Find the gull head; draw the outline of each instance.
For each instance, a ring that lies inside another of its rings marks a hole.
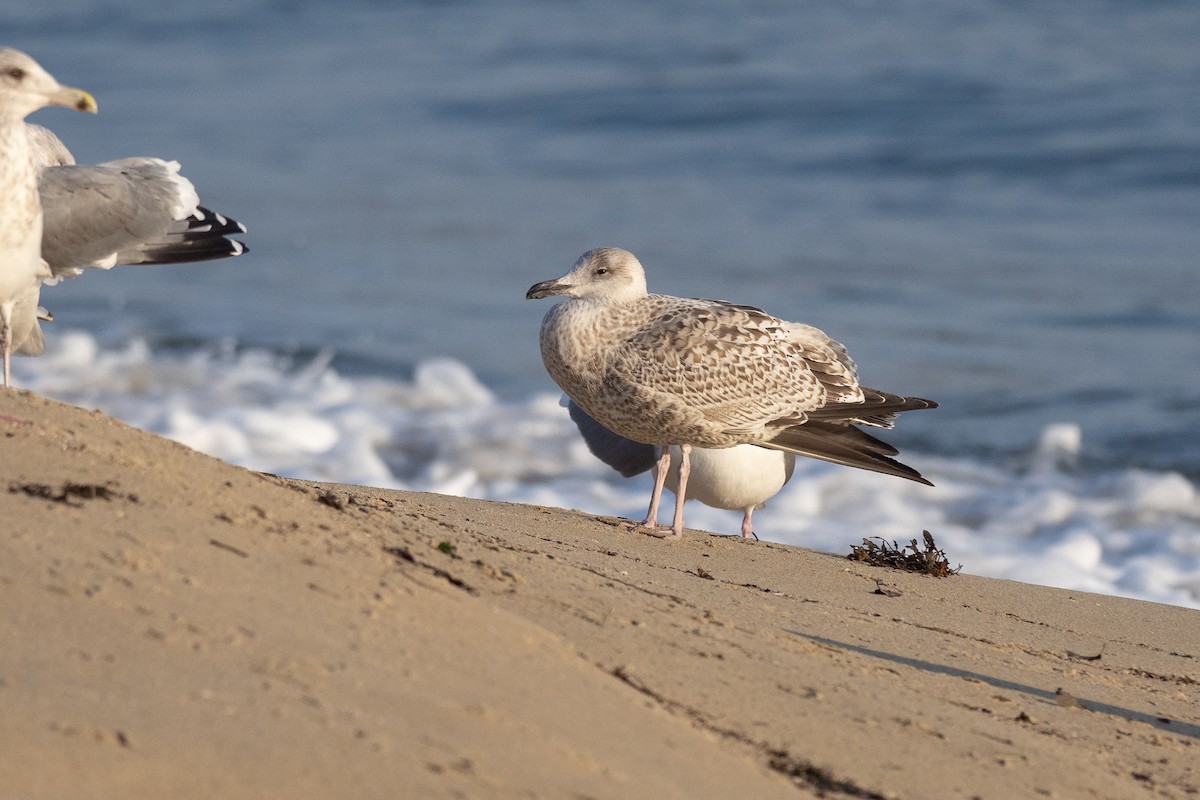
[[[87,91],[61,85],[33,59],[21,51],[9,48],[0,48],[0,117],[11,119],[22,119],[30,113],[46,106],[60,106],[94,114],[98,108],[94,99]]]
[[[637,258],[627,251],[617,248],[606,247],[590,250],[581,256],[570,272],[559,278],[537,283],[526,292],[526,299],[538,299],[553,295],[559,295],[582,299],[598,299],[621,303],[635,301],[648,295],[644,270]]]

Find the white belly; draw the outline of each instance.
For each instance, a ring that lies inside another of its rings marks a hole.
[[[758,507],[779,492],[791,477],[795,461],[794,455],[751,445],[739,445],[731,448],[717,449],[692,448],[690,459],[691,470],[687,486],[687,499],[695,499],[711,507],[741,511]],[[671,467],[665,484],[671,492],[678,492],[678,468],[682,454],[678,447],[671,447]]]

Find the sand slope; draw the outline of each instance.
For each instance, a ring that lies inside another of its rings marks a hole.
[[[941,580],[883,570],[800,549],[691,532],[683,542],[665,543],[576,512],[371,489],[285,481],[235,468],[104,417],[14,391],[0,392],[3,462],[0,491],[0,788],[5,797],[648,797],[1190,797],[1200,789],[1200,614],[1185,609],[959,575]]]

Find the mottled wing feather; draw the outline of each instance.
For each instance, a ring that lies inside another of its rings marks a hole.
[[[803,421],[808,413],[823,406],[831,395],[841,398],[855,397],[858,390],[854,368],[842,347],[813,327],[793,325],[752,307],[713,301],[650,296],[652,319],[616,349],[607,378],[614,384],[629,383],[631,393],[648,394],[667,414],[695,415],[695,423],[716,426],[729,433],[754,433],[778,419],[793,424]]]
[[[806,362],[826,391],[826,404],[834,402],[856,403],[863,400],[863,392],[858,383],[856,366],[843,345],[815,327],[798,323],[786,323],[790,333],[790,343],[799,349]]]

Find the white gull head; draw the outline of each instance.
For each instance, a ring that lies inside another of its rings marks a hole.
[[[21,51],[10,48],[0,48],[0,113],[8,120],[21,120],[30,113],[46,106],[62,106],[76,110],[94,113],[97,105],[90,94],[82,90],[61,85],[33,59]]]

